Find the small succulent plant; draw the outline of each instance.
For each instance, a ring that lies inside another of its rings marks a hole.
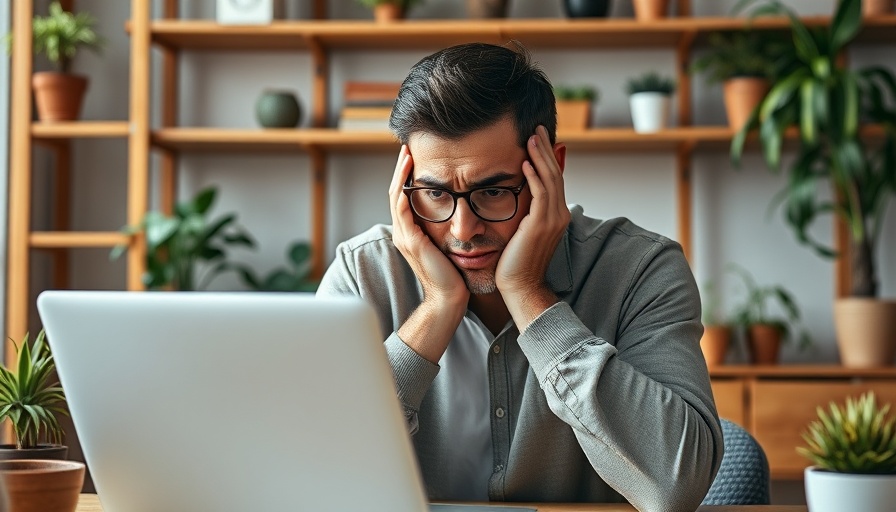
[[[887,415],[890,409],[889,403],[878,408],[874,393],[869,392],[856,399],[848,398],[844,407],[832,402],[827,413],[821,406],[817,408],[818,419],[810,423],[803,437],[807,446],[797,448],[798,452],[820,468],[831,472],[865,474],[896,474],[896,417]]]
[[[658,72],[651,71],[639,76],[629,79],[627,86],[627,90],[630,95],[642,92],[657,92],[668,95],[672,94],[675,89],[675,82],[673,78],[662,76]]]

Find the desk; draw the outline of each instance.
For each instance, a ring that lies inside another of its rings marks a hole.
[[[635,512],[630,505],[596,504],[551,504],[539,505],[531,505],[537,508],[538,512]],[[771,506],[701,506],[697,512],[807,512],[807,507],[801,506],[769,505]],[[82,494],[76,512],[104,512],[96,495],[92,494]]]

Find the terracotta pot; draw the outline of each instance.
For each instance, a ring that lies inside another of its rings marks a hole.
[[[581,131],[585,130],[590,126],[591,118],[591,102],[586,100],[556,101],[557,117],[557,129],[565,131]]]
[[[700,342],[700,346],[708,367],[716,366],[724,364],[730,342],[731,334],[731,328],[723,325],[708,325],[704,327],[704,332]]]
[[[55,72],[38,72],[33,75],[32,82],[39,119],[44,122],[74,121],[79,118],[84,95],[88,84],[87,77]]]
[[[59,460],[66,460],[68,452],[68,447],[64,445],[48,444],[39,444],[36,448],[24,449],[17,449],[14,444],[0,444],[0,460],[46,459]]]
[[[635,16],[638,21],[655,21],[666,17],[668,10],[668,0],[633,0]]]
[[[894,0],[863,0],[862,8],[863,16],[872,16],[892,14],[894,10]]]
[[[725,106],[730,128],[736,131],[741,129],[748,119],[755,108],[762,100],[768,92],[770,85],[767,79],[755,77],[736,77],[726,80],[723,84],[723,90]]]
[[[9,460],[0,462],[0,473],[8,496],[9,510],[13,512],[72,512],[76,510],[84,478],[85,467],[83,463],[72,461],[44,460]]]
[[[778,363],[781,340],[781,332],[775,325],[757,324],[749,327],[747,331],[747,338],[750,355],[751,364],[760,365],[773,365]]]
[[[502,18],[506,17],[509,0],[466,0],[466,7],[468,18]]]
[[[403,5],[388,3],[376,5],[374,8],[374,17],[376,22],[392,22],[403,19],[405,16],[405,11]]]
[[[891,366],[896,358],[896,301],[854,297],[836,299],[834,306],[835,328],[841,363],[846,367],[859,368]]]

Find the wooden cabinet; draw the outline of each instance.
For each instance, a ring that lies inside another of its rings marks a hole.
[[[827,407],[831,401],[842,403],[848,397],[854,397],[873,389],[880,402],[896,403],[896,368],[856,370],[835,366],[732,366],[711,370],[712,386],[719,415],[743,426],[755,437],[766,451],[773,479],[800,479],[808,461],[796,452],[796,447],[804,444],[801,435],[809,423],[817,417],[816,407]]]

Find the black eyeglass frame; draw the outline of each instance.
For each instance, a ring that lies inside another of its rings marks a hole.
[[[432,223],[443,223],[449,221],[453,216],[457,208],[458,199],[462,198],[466,200],[472,212],[480,219],[487,222],[504,222],[513,218],[518,213],[519,199],[519,195],[528,183],[525,179],[520,185],[514,187],[506,186],[487,186],[479,187],[463,192],[456,192],[443,187],[415,186],[403,185],[403,191],[408,197],[409,203],[413,212],[424,221]],[[470,196],[474,193],[483,190],[502,190],[511,192],[514,196],[515,201],[515,205],[513,213],[504,219],[496,220],[484,218],[478,211],[474,203],[470,200]],[[435,190],[449,194],[453,199],[453,206],[451,212],[445,219],[438,221],[429,219],[419,214],[411,201],[411,193],[418,190]]]

